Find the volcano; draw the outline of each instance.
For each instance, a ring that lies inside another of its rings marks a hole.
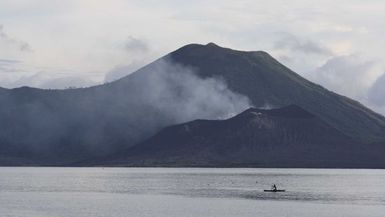
[[[66,165],[91,159],[105,159],[120,153],[126,153],[130,160],[132,155],[127,150],[141,150],[140,146],[146,146],[148,139],[166,127],[201,119],[223,119],[224,113],[239,113],[246,109],[245,104],[255,108],[272,107],[284,110],[258,111],[264,115],[283,112],[293,106],[297,107],[298,115],[311,116],[315,118],[303,118],[297,117],[287,126],[276,127],[280,133],[263,135],[262,132],[249,133],[237,139],[251,140],[251,144],[245,144],[241,147],[260,147],[250,145],[259,141],[269,147],[280,147],[275,154],[283,160],[265,163],[244,155],[250,165],[283,165],[282,162],[297,161],[300,155],[281,154],[284,144],[291,148],[294,143],[298,141],[298,147],[309,146],[318,162],[326,162],[320,158],[327,158],[328,153],[335,156],[336,150],[375,150],[380,153],[385,153],[382,149],[385,139],[385,118],[367,108],[358,102],[330,91],[303,78],[277,61],[267,53],[262,51],[240,51],[221,47],[212,43],[206,45],[189,44],[114,82],[88,88],[60,90],[47,90],[25,87],[10,89],[0,89],[0,165]],[[282,144],[278,142],[276,136],[282,137],[280,129],[288,129],[292,126],[297,126],[296,120],[308,127],[298,128],[289,137],[298,134],[302,139],[291,142],[282,140]],[[349,161],[354,165],[381,165],[378,161],[366,154],[355,158],[346,156],[341,164],[347,166]],[[221,157],[209,156],[198,164],[204,166],[212,161],[220,162],[224,165],[241,164],[246,163],[233,156],[226,161]],[[214,138],[207,136],[204,144],[215,149],[218,145],[206,143]],[[153,142],[161,147],[174,142],[167,140],[167,143]],[[216,93],[210,98],[204,93],[208,90]],[[160,85],[159,77],[165,70],[167,76],[163,76]],[[322,124],[322,137],[316,135]],[[164,67],[164,62],[171,63],[173,67]],[[226,93],[224,99],[218,100],[222,96],[218,92]],[[235,147],[233,143],[226,146],[231,150]],[[174,163],[183,164],[191,162],[186,160]],[[328,144],[323,137],[331,137]],[[319,151],[319,157],[315,156],[315,150]],[[221,131],[215,126],[212,131]],[[282,121],[275,124],[280,125],[287,122]],[[199,158],[203,158],[204,154],[198,154]],[[316,164],[330,166],[334,163],[326,164]],[[214,134],[225,137],[230,135]],[[203,88],[203,92],[195,88]],[[232,123],[230,118],[226,123]],[[201,126],[206,130],[206,124]],[[225,148],[222,153],[228,153]],[[252,139],[256,136],[262,138]],[[239,98],[243,103],[238,103]],[[325,133],[330,131],[330,136]],[[180,147],[185,147],[183,142]]]

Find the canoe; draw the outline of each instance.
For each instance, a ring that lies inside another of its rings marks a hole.
[[[281,189],[277,189],[279,190],[264,190],[264,192],[285,192],[285,190]]]

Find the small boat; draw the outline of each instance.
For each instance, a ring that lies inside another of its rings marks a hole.
[[[264,190],[264,192],[285,192],[285,190],[281,189],[278,189],[274,190]]]
[[[278,189],[276,185],[277,184],[274,184],[270,187],[272,188],[268,190],[264,190],[264,192],[284,192],[286,191],[282,189]]]

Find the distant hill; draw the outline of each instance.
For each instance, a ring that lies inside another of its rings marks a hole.
[[[294,104],[308,111],[329,126],[360,144],[381,144],[385,139],[385,118],[355,101],[327,90],[301,77],[278,62],[267,53],[260,51],[237,51],[211,44],[204,45],[194,44],[187,45],[155,61],[122,79],[106,84],[88,88],[61,90],[47,90],[25,87],[10,89],[0,88],[0,165],[63,165],[113,154],[139,144],[163,128],[172,125],[199,119],[224,119],[230,114],[236,114],[251,106],[258,107],[281,107]]]
[[[108,157],[104,159],[97,159],[93,162],[83,162],[83,165],[124,166],[201,166],[224,167],[385,167],[385,161],[382,156],[385,150],[385,146],[373,146],[365,150],[352,139],[331,126],[318,117],[295,105],[291,105],[282,108],[269,110],[251,108],[232,118],[225,120],[199,120],[168,127],[142,143],[125,151]]]

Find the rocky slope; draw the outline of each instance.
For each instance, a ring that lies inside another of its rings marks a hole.
[[[295,105],[292,105],[278,109],[267,110],[251,108],[232,118],[225,120],[198,120],[166,128],[147,140],[134,147],[104,159],[99,159],[93,162],[84,162],[82,163],[108,166],[202,166],[225,167],[378,167],[384,167],[385,163],[378,151],[385,151],[384,146],[380,149],[373,145],[365,149],[352,139],[328,124],[318,117]]]

